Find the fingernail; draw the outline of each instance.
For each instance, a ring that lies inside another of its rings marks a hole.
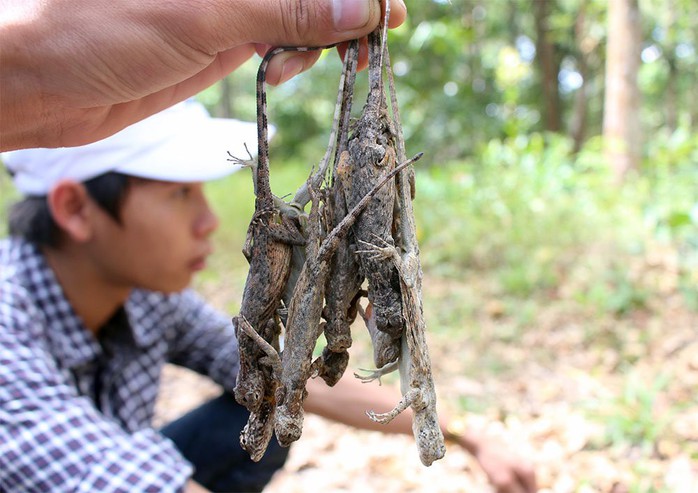
[[[375,7],[375,0],[333,0],[333,15],[335,28],[340,31],[345,31],[352,30],[364,27],[370,21],[372,12]]]
[[[300,57],[296,56],[292,56],[283,63],[279,80],[279,84],[283,83],[302,72],[304,66],[304,62]]]

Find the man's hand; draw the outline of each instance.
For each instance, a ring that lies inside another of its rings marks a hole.
[[[506,444],[493,439],[483,439],[479,444],[478,449],[474,455],[498,493],[533,493],[537,491],[534,468],[521,457],[508,451]]]
[[[51,147],[80,145],[106,137],[143,118],[196,94],[236,69],[254,53],[272,45],[315,46],[331,44],[361,37],[373,30],[382,17],[379,0],[173,0],[166,2],[150,0],[0,0],[0,67],[0,150],[34,147]],[[276,58],[267,73],[270,83],[279,83],[310,67],[318,57],[316,52]],[[391,0],[391,27],[401,25],[407,12],[401,0]]]

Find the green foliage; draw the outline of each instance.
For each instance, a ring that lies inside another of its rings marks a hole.
[[[572,289],[577,300],[604,313],[623,314],[646,306],[647,299],[659,288],[643,277],[645,257],[655,243],[676,244],[681,252],[679,275],[685,287],[695,286],[698,249],[698,209],[695,192],[698,188],[698,166],[659,166],[656,172],[634,177],[620,189],[610,178],[598,140],[591,140],[578,155],[570,155],[571,142],[556,135],[533,134],[504,140],[493,140],[484,145],[477,158],[418,170],[416,207],[419,238],[423,248],[425,268],[445,276],[462,276],[464,272],[489,272],[496,276],[502,294],[520,297]],[[674,147],[657,136],[655,146],[663,152],[662,162],[678,160],[676,153],[692,155],[698,147],[694,145],[689,153],[683,145]]]
[[[643,171],[644,175],[655,184],[651,191],[652,200],[646,204],[644,211],[645,221],[660,241],[678,245],[680,254],[678,266],[679,272],[679,287],[693,308],[698,309],[698,184],[696,176],[698,175],[698,133],[691,134],[683,126],[672,132],[666,130],[658,133],[648,146],[649,150]]]
[[[511,294],[525,296],[535,290],[556,285],[559,275],[558,266],[564,263],[564,259],[575,255],[591,229],[604,222],[605,216],[602,212],[604,197],[600,197],[608,178],[603,166],[584,170],[576,167],[569,156],[570,141],[552,135],[533,134],[529,137],[489,141],[477,159],[438,168],[434,167],[419,175],[416,211],[420,212],[419,233],[425,250],[439,252],[427,259],[427,266],[445,274],[461,272],[463,268],[497,271],[503,290]]]
[[[672,418],[671,413],[658,413],[657,401],[669,380],[669,375],[657,375],[650,384],[636,373],[630,372],[625,375],[624,385],[620,394],[611,396],[607,399],[597,401],[590,405],[589,416],[600,422],[605,427],[605,442],[602,446],[611,445],[629,445],[639,447],[646,453],[652,453],[657,442],[667,430]]]
[[[576,300],[584,304],[594,306],[602,313],[610,313],[616,315],[625,315],[634,310],[645,307],[649,296],[646,288],[639,284],[628,274],[627,266],[621,262],[613,261],[605,271],[599,273],[599,277],[576,296]]]

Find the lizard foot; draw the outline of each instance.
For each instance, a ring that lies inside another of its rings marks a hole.
[[[363,249],[355,251],[356,254],[365,254],[368,259],[379,261],[399,257],[399,255],[396,248],[378,235],[373,234],[377,241],[382,246],[362,240],[358,240],[360,244],[362,244]]]
[[[376,413],[373,411],[367,411],[366,413],[369,418],[375,422],[382,424],[390,423],[393,419],[410,406],[420,395],[420,389],[412,388],[405,394],[395,408],[388,412],[384,413]]]
[[[246,143],[243,144],[248,155],[248,159],[243,159],[233,155],[230,151],[227,151],[228,156],[229,156],[227,160],[237,165],[244,167],[248,167],[252,168],[256,170],[257,165],[256,161],[252,155]]]
[[[361,375],[354,373],[355,377],[360,380],[364,383],[368,383],[373,381],[377,379],[379,381],[379,385],[381,385],[381,378],[386,375],[394,371],[398,368],[398,360],[393,361],[380,368],[373,370],[364,369],[360,369],[360,371],[369,372],[367,375]]]

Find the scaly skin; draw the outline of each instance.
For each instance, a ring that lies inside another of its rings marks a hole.
[[[421,157],[421,154],[402,164],[383,177],[325,238],[321,238],[320,209],[320,197],[310,188],[312,203],[309,219],[309,238],[307,246],[307,258],[302,270],[289,307],[285,346],[282,356],[282,367],[281,386],[277,395],[278,404],[275,428],[277,439],[281,445],[286,446],[299,438],[302,432],[303,416],[302,404],[306,396],[305,385],[312,372],[312,354],[316,341],[320,334],[320,324],[326,283],[329,272],[329,262],[343,237],[378,191],[400,171]]]
[[[349,175],[346,181],[345,194],[348,207],[354,206],[375,182],[398,163],[395,146],[395,129],[387,110],[385,92],[382,84],[381,27],[369,35],[369,94],[361,116],[352,127],[352,135],[348,144],[348,165]],[[394,340],[397,348],[403,328],[399,279],[392,263],[358,253],[362,275],[368,280],[368,297],[374,306],[377,328],[386,333]],[[393,244],[393,214],[395,199],[395,187],[391,184],[378,193],[369,213],[362,215],[353,229],[353,234],[357,241],[372,242],[378,240]]]

